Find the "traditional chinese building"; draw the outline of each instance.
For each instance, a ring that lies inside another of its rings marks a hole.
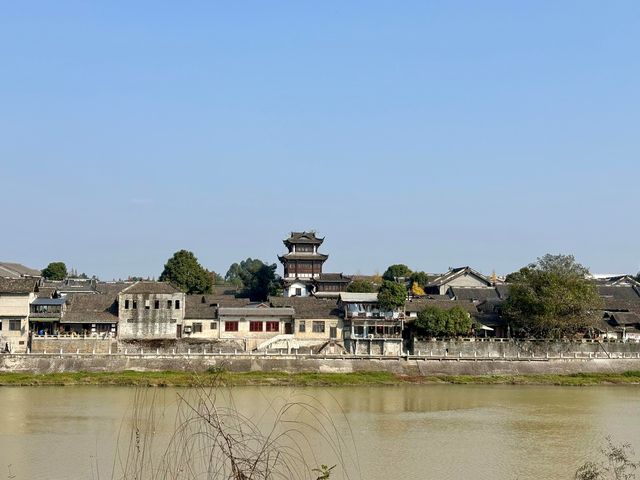
[[[284,268],[283,283],[284,281],[284,296],[308,296],[313,290],[313,281],[321,276],[324,262],[328,259],[328,255],[319,253],[318,249],[323,242],[325,238],[318,238],[314,232],[291,232],[291,236],[282,241],[289,251],[287,253],[278,257]]]

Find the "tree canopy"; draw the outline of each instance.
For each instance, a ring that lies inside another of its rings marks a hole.
[[[378,292],[378,301],[381,309],[385,311],[393,310],[403,306],[407,296],[406,287],[402,284],[397,283],[393,281],[384,280]]]
[[[428,306],[418,314],[418,318],[414,321],[414,326],[418,331],[434,337],[452,337],[469,334],[472,328],[473,324],[469,314],[465,310],[458,306],[452,308],[447,310],[432,306]]]
[[[383,274],[383,279],[389,281],[395,281],[399,278],[406,278],[410,276],[412,272],[406,265],[402,264],[396,264],[389,266]]]
[[[349,284],[347,288],[347,292],[360,293],[373,293],[377,291],[376,286],[371,281],[364,279],[356,279]]]
[[[68,275],[67,268],[64,262],[51,262],[41,273],[44,278],[48,280],[64,280]]]
[[[411,273],[410,278],[411,284],[413,285],[415,284],[424,289],[429,282],[429,278],[426,272],[422,271],[419,271]]]
[[[201,293],[211,293],[212,281],[209,272],[200,265],[192,252],[185,250],[180,250],[173,255],[167,262],[162,273],[159,278],[160,281],[166,281],[171,283],[178,288],[188,294]]]
[[[225,276],[226,281],[233,284],[241,291],[241,295],[249,298],[253,301],[261,301],[266,300],[268,296],[276,294],[280,289],[280,277],[275,273],[277,268],[277,264],[266,264],[258,259],[247,258],[239,263],[235,263],[231,265]]]
[[[502,311],[514,328],[526,334],[541,337],[561,338],[572,335],[586,328],[599,318],[602,302],[594,284],[587,279],[588,269],[576,262],[572,255],[546,255],[515,273],[509,275],[509,297],[504,303]]]

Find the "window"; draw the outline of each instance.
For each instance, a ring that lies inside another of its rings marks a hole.
[[[299,321],[299,327],[298,329],[300,333],[305,333],[305,327],[306,329],[305,321]]]
[[[261,321],[250,321],[250,326],[249,330],[252,332],[262,332],[263,330],[263,322]]]
[[[20,331],[21,329],[21,320],[9,320],[9,330],[12,331]]]
[[[269,321],[267,322],[266,323],[266,331],[269,332],[278,332],[279,330],[279,323],[281,322],[275,321]]]
[[[145,300],[145,302],[144,306],[145,310],[149,310],[150,308],[150,302],[149,300]]]
[[[335,339],[337,338],[337,327],[330,327],[330,338]]]
[[[137,302],[138,301],[134,300],[132,302],[132,309],[137,309]]]
[[[154,305],[154,309],[160,309],[160,302],[159,300],[155,300]]]
[[[218,326],[217,327],[217,322],[211,322],[210,325],[210,329],[213,330],[217,330]]]
[[[296,288],[295,291],[295,295],[297,296],[301,296],[302,294],[302,289],[300,288]]]
[[[167,300],[167,309],[171,309],[172,307],[172,300]]]
[[[0,319],[0,331],[2,331],[2,322]]]
[[[314,333],[324,333],[325,331],[325,322],[323,321],[313,321],[312,328]]]
[[[238,321],[225,321],[225,331],[237,332],[238,330]]]
[[[197,322],[192,324],[192,332],[195,333],[201,333],[202,331],[202,324],[201,322]]]
[[[180,300],[175,300],[175,309],[180,309]]]
[[[125,309],[129,309],[130,302],[127,298],[127,300],[125,300],[124,307]]]

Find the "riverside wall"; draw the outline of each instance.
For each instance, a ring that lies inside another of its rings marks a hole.
[[[495,357],[540,356],[549,356],[554,357],[562,355],[569,356],[576,354],[580,355],[597,354],[603,355],[610,354],[614,355],[619,354],[640,353],[640,342],[630,342],[564,341],[524,340],[493,339],[488,340],[471,339],[467,340],[414,340],[412,352],[416,355],[437,356],[459,356]]]
[[[234,372],[260,371],[265,372],[273,371],[293,373],[305,372],[342,373],[377,371],[385,371],[396,374],[414,376],[441,375],[474,375],[497,374],[508,375],[531,374],[614,373],[640,369],[640,358],[636,356],[623,358],[522,358],[418,357],[413,356],[395,357],[312,356],[276,355],[174,355],[70,354],[2,354],[0,358],[0,372],[51,373],[83,371],[93,372],[144,371],[189,371],[198,372],[214,369],[222,369]]]

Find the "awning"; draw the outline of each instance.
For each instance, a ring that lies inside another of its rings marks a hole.
[[[480,330],[493,331],[494,329],[485,325],[481,325],[479,328]]]

